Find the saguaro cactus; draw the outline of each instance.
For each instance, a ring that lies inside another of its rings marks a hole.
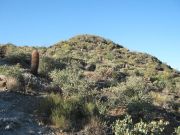
[[[39,54],[38,50],[34,50],[32,53],[31,58],[31,73],[35,75],[37,75],[38,71],[39,61]]]

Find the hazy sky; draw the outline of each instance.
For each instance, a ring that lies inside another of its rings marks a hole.
[[[48,46],[62,40],[65,40],[77,34],[95,34],[112,40],[132,50],[146,52],[159,58],[159,59],[177,69],[180,69],[180,0],[0,0],[0,43],[7,43],[9,42],[18,45],[44,45]]]

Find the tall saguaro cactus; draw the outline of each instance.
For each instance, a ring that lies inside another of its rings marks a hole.
[[[31,73],[35,75],[37,75],[38,71],[39,61],[39,54],[38,50],[34,50],[32,53],[31,58]]]

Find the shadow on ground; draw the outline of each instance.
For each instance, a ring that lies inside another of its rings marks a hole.
[[[20,93],[6,92],[0,92],[0,134],[6,135],[19,134],[17,135],[34,134],[51,134],[49,128],[40,124],[39,123],[37,119],[39,118],[34,115],[34,113],[38,106],[38,104],[42,98],[41,96],[24,95]]]

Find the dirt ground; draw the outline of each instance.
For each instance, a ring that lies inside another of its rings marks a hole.
[[[38,121],[36,115],[34,115],[34,113],[38,104],[38,103],[40,100],[41,96],[24,95],[20,93],[16,93],[3,91],[4,92],[0,92],[0,135],[42,135],[40,134],[47,135],[52,135],[54,134],[48,126],[43,125],[39,122]]]

